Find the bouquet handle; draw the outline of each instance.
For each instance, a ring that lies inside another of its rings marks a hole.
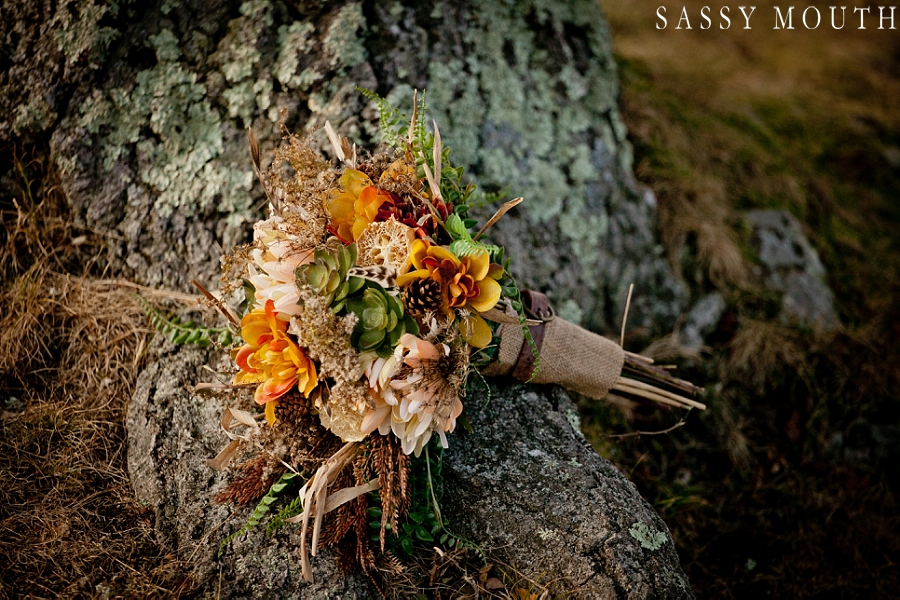
[[[625,352],[617,343],[556,316],[544,294],[527,290],[522,292],[522,299],[526,314],[533,324],[529,328],[540,356],[537,372],[534,372],[536,360],[530,344],[526,341],[522,326],[517,323],[504,323],[500,325],[500,345],[496,361],[482,370],[483,374],[490,376],[510,375],[522,381],[559,384],[568,389],[595,399],[602,399],[617,382],[622,372],[625,361]]]

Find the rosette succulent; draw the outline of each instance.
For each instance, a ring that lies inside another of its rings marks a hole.
[[[296,271],[297,283],[301,286],[305,284],[316,294],[325,298],[326,304],[332,307],[332,311],[336,314],[342,309],[348,296],[360,290],[365,282],[362,278],[348,276],[349,270],[355,265],[357,256],[357,248],[355,244],[344,246],[339,243],[330,243],[316,249],[313,262],[299,267]]]
[[[351,344],[362,352],[375,350],[382,357],[390,356],[404,333],[418,334],[418,326],[412,317],[404,314],[403,306],[399,300],[386,292],[383,288],[371,282],[366,282],[364,290],[346,299],[346,310],[357,315],[358,320],[351,338]]]

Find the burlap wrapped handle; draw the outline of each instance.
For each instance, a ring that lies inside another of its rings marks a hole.
[[[481,370],[483,374],[489,376],[511,375],[521,380],[542,384],[553,383],[595,399],[603,398],[620,378],[625,360],[625,354],[622,348],[614,342],[553,315],[545,296],[536,292],[523,292],[523,302],[530,317],[540,322],[530,328],[539,350],[540,358],[539,368],[536,375],[532,378],[534,363],[532,349],[526,342],[522,326],[517,323],[504,323],[499,326],[500,344],[497,361]]]

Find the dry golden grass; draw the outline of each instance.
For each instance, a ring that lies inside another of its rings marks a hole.
[[[126,468],[125,412],[148,336],[146,313],[132,290],[89,276],[99,247],[95,235],[74,229],[66,219],[64,199],[43,181],[26,179],[31,172],[41,178],[40,163],[20,164],[24,183],[14,204],[3,206],[3,247],[0,257],[4,284],[0,296],[0,397],[5,403],[0,421],[0,470],[4,479],[0,491],[0,596],[50,597],[180,595],[191,583],[173,557],[163,556],[153,541],[152,514],[135,502]]]

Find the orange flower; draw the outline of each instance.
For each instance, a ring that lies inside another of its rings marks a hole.
[[[414,164],[402,158],[390,164],[382,173],[379,180],[380,182],[391,181],[397,182],[403,179],[413,179],[418,182],[416,175],[416,169]]]
[[[305,353],[287,334],[287,322],[277,319],[273,300],[267,300],[264,310],[254,310],[243,317],[241,335],[245,343],[236,356],[236,363],[241,369],[234,377],[234,384],[259,383],[255,393],[255,400],[259,405],[268,404],[288,392],[296,385],[303,394],[308,397],[318,383],[315,366]],[[274,405],[267,407],[267,419]]]
[[[346,169],[340,180],[341,190],[337,190],[327,207],[329,213],[332,219],[332,226],[335,233],[348,244],[358,239],[368,225],[376,220],[380,208],[387,202],[393,203],[392,197],[387,193],[375,187],[368,176],[358,170]]]
[[[431,279],[441,284],[442,292],[442,310],[451,320],[455,318],[455,309],[469,309],[474,312],[466,318],[460,330],[467,342],[476,347],[484,347],[491,341],[491,330],[477,312],[484,312],[494,307],[500,298],[501,288],[497,280],[503,273],[502,267],[490,263],[488,253],[483,250],[459,258],[443,246],[431,245],[420,238],[413,242],[410,258],[410,271],[397,279],[398,285],[405,286],[417,279]]]
[[[356,216],[352,226],[352,232],[354,240],[358,239],[369,224],[374,223],[378,214],[379,210],[385,202],[393,203],[393,200],[389,193],[383,191],[373,186],[370,186],[363,189],[355,204],[355,212]]]

